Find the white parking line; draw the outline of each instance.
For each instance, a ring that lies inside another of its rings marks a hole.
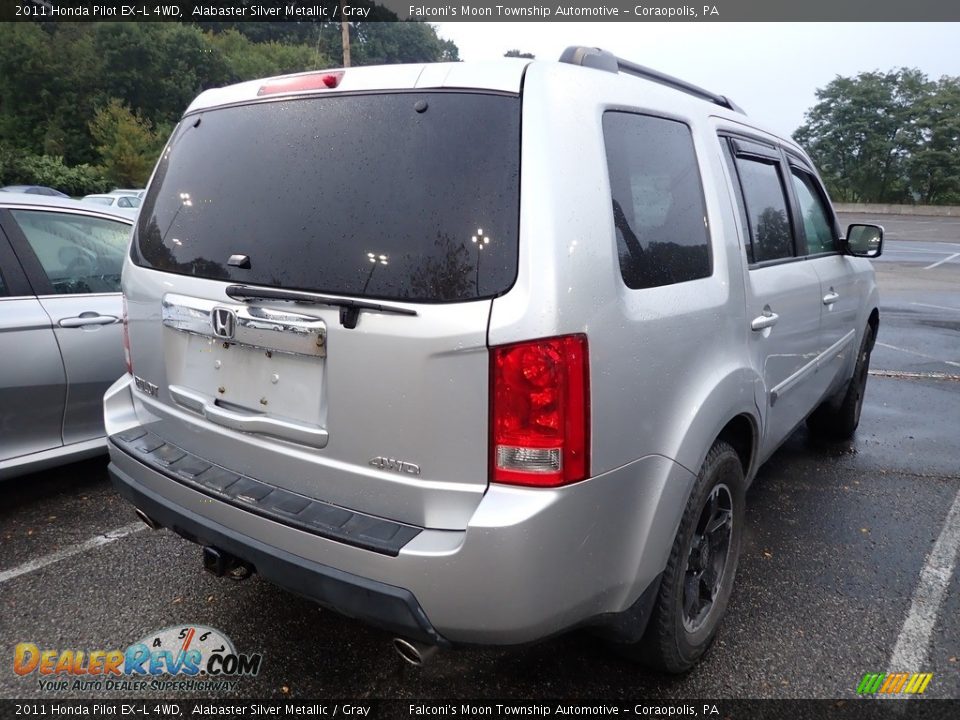
[[[925,249],[912,249],[890,248],[887,250],[891,253],[908,253],[931,254],[936,254],[946,255],[951,254],[941,250]]]
[[[148,529],[146,525],[138,521],[128,525],[120,527],[97,536],[77,545],[71,546],[36,559],[29,561],[11,569],[0,571],[0,584],[73,556],[103,545],[108,544],[128,535]]]
[[[886,348],[921,357],[938,362],[953,366],[960,367],[960,363],[952,361],[940,359],[929,355],[879,342],[876,342],[876,345]]]
[[[930,641],[941,605],[951,580],[960,547],[960,492],[958,492],[948,513],[942,530],[921,572],[919,582],[913,595],[911,605],[888,664],[888,672],[919,672],[924,671]]]
[[[933,269],[960,256],[960,253],[954,253],[943,259],[923,268],[925,270]]]
[[[955,307],[924,303],[915,302],[911,302],[910,304],[918,306],[947,310],[960,311],[960,308]]]
[[[871,369],[868,372],[870,376],[884,377],[902,379],[924,379],[943,380],[960,381],[960,374],[954,374],[938,372],[921,372],[888,370],[875,370]]]

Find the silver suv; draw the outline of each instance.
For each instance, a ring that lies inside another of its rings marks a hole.
[[[164,151],[145,197],[123,275],[130,366],[104,398],[114,483],[149,525],[166,527],[203,546],[204,566],[218,575],[246,576],[254,570],[274,583],[393,632],[405,657],[419,662],[433,645],[525,643],[575,627],[591,627],[630,655],[672,672],[690,668],[712,641],[731,592],[744,524],[744,492],[760,465],[801,422],[831,438],[850,437],[857,425],[879,313],[871,258],[881,251],[882,228],[853,225],[844,238],[812,163],[796,144],[758,128],[728,99],[595,49],[569,48],[558,63],[521,61],[352,68],[254,81],[203,93],[190,105]]]

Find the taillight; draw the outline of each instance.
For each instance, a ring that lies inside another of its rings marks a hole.
[[[282,78],[270,81],[259,88],[258,96],[280,93],[284,93],[313,90],[319,90],[337,88],[344,74],[343,70],[334,72],[314,73]]]
[[[585,335],[569,335],[492,348],[491,356],[491,482],[519,485],[552,487],[580,481],[589,475],[589,371],[587,339]]]
[[[128,325],[128,311],[126,297],[122,297],[122,339],[127,373],[133,376],[133,372]]]

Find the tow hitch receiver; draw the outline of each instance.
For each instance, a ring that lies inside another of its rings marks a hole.
[[[203,546],[202,551],[202,560],[204,569],[217,577],[227,577],[233,580],[240,581],[248,578],[255,572],[255,568],[249,563],[226,552],[210,546]]]

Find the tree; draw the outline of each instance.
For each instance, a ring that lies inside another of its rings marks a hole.
[[[362,65],[459,61],[459,50],[452,41],[440,39],[432,25],[414,20],[399,22],[384,21],[379,18],[375,21],[353,22],[350,27],[352,65]],[[331,58],[342,58],[342,48],[339,23],[325,23],[322,32],[321,48]],[[381,9],[380,15],[392,12]]]
[[[960,204],[960,78],[943,77],[938,83],[935,91],[918,106],[919,123],[922,129],[923,144],[909,159],[907,166],[911,188],[919,202],[927,204]]]
[[[55,42],[50,31],[44,26],[33,23],[0,23],[0,143],[36,154],[44,152],[64,156],[68,162],[93,160],[86,125],[93,112],[92,100],[87,90],[100,74],[100,64],[88,33],[74,24],[65,23],[56,32],[64,38],[62,43]]]
[[[147,181],[163,141],[153,130],[151,123],[139,115],[134,113],[118,99],[111,99],[106,106],[97,111],[90,125],[91,134],[97,144],[96,148],[101,157],[102,170],[107,179],[119,186],[142,187]]]
[[[119,125],[125,129],[117,137],[152,135],[154,146],[139,148],[150,155],[176,122],[194,97],[204,90],[254,78],[318,69],[340,64],[340,22],[236,23],[70,22],[0,22],[0,149],[19,157],[38,159],[30,165],[4,165],[9,176],[25,177],[64,172],[102,161],[115,173],[141,174],[139,162],[113,141],[106,142],[91,135],[95,115],[116,100],[132,114]],[[393,12],[368,0],[352,0],[350,5],[370,8],[366,21],[349,24],[354,64],[445,61],[459,60],[454,43],[440,39],[431,25],[419,22],[400,22]],[[100,183],[88,168],[80,170],[75,183]],[[311,0],[332,7],[335,0]],[[249,7],[255,0],[236,0]]]
[[[175,121],[198,93],[207,88],[225,85],[231,81],[231,72],[225,57],[211,45],[207,36],[198,27],[176,23],[139,23],[108,22],[96,24],[94,31],[97,51],[103,62],[102,77],[95,86],[99,99],[98,105],[103,105],[111,98],[118,98],[154,124]]]
[[[818,103],[804,115],[806,122],[794,134],[795,139],[807,148],[836,199],[859,202],[903,202],[912,200],[906,169],[910,158],[921,146],[923,139],[917,108],[930,94],[933,86],[920,70],[902,68],[896,71],[862,73],[855,78],[836,77],[826,88],[817,91]]]
[[[504,57],[515,58],[535,59],[535,55],[531,53],[522,52],[518,49],[512,49],[504,53]]]
[[[231,83],[278,75],[328,67],[332,64],[329,58],[308,45],[293,45],[270,41],[257,43],[252,41],[235,29],[229,29],[220,34],[206,33],[206,39],[213,52],[219,53],[227,68],[227,83]]]

